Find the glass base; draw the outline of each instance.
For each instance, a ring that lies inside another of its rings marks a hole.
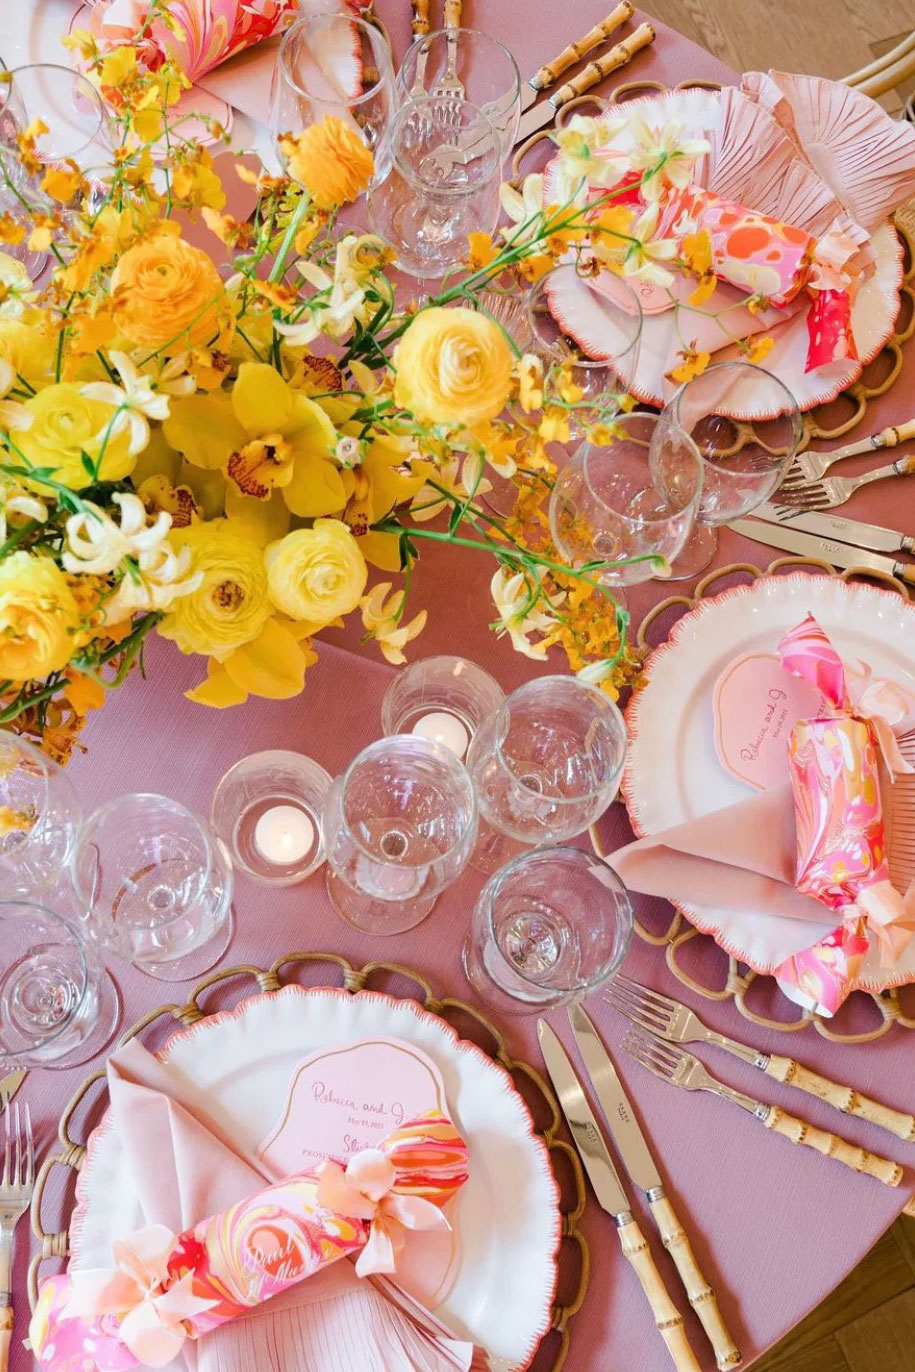
[[[546,1012],[565,1002],[569,997],[555,996],[545,991],[542,997],[522,998],[511,994],[508,990],[501,987],[489,974],[471,935],[466,938],[462,947],[461,958],[465,978],[476,996],[489,1008],[503,1015],[527,1015]]]
[[[693,528],[684,546],[672,563],[669,576],[659,579],[667,581],[678,581],[691,580],[707,569],[713,561],[718,549],[719,537],[718,528],[698,523]]]
[[[184,981],[198,978],[212,969],[224,956],[234,933],[234,914],[230,903],[225,919],[211,937],[203,944],[184,955],[164,961],[135,960],[132,965],[150,977],[167,982]]]
[[[469,863],[470,867],[490,877],[500,870],[511,860],[533,849],[536,845],[523,842],[493,827],[486,821],[480,818],[477,842]]]
[[[99,982],[98,1005],[98,1018],[89,1035],[71,1051],[64,1054],[57,1060],[41,1058],[28,1062],[24,1066],[39,1066],[44,1070],[64,1070],[83,1065],[98,1056],[114,1037],[120,1025],[122,1016],[122,1003],[119,989],[107,969],[103,969]]]
[[[326,887],[329,898],[336,912],[343,920],[366,933],[383,936],[393,935],[405,932],[417,926],[431,913],[437,901],[437,896],[420,899],[386,901],[378,899],[354,890],[328,866],[326,870]]]

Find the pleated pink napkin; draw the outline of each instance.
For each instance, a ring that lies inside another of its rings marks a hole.
[[[436,1319],[388,1280],[360,1280],[349,1263],[342,1260],[242,1318],[230,1322],[195,1342],[185,1342],[180,1361],[189,1372],[353,1372],[480,1372],[488,1366],[485,1356],[470,1343],[457,1339]],[[207,1115],[197,1089],[167,1062],[161,1062],[134,1039],[112,1056],[107,1067],[113,1125],[126,1148],[137,1196],[147,1222],[165,1224],[176,1233],[261,1188],[267,1180],[253,1159],[240,1153],[214,1118]]]
[[[746,911],[748,915],[775,915],[827,923],[831,914],[821,903],[799,893],[795,887],[796,847],[795,816],[790,782],[738,803],[635,842],[611,854],[608,861],[627,886],[634,891],[687,904]]]

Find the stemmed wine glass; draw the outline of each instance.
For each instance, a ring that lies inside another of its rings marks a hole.
[[[530,290],[527,297],[527,317],[532,349],[541,359],[545,370],[562,367],[580,398],[567,404],[570,440],[582,439],[598,419],[614,414],[619,408],[617,396],[626,393],[636,377],[644,314],[637,294],[627,282],[609,271],[592,280],[582,278],[574,263],[563,263],[549,270]],[[590,356],[568,331],[566,321],[574,311],[582,283],[591,291],[591,312],[600,320],[600,356]]]
[[[26,897],[52,886],[69,864],[81,815],[74,790],[62,769],[37,748],[20,737],[0,731],[0,893],[7,897]]]
[[[603,562],[618,564],[593,570],[594,579],[613,588],[663,575],[657,560],[673,561],[690,534],[699,505],[703,476],[703,462],[693,441],[672,421],[650,413],[634,412],[616,416],[609,424],[611,435],[603,445],[584,443],[557,476],[549,504],[551,530],[557,549],[572,566]]]
[[[608,980],[619,967],[627,950],[632,928],[632,909],[626,889],[613,870],[592,854],[573,847],[543,847],[514,859],[491,879],[479,897],[462,955],[465,975],[476,993],[489,1005],[502,1012],[521,1013],[547,1009],[581,998]]]
[[[405,54],[397,78],[397,91],[400,102],[419,99],[435,92],[453,60],[456,73],[463,86],[465,99],[482,110],[494,127],[500,139],[503,160],[513,149],[521,114],[521,78],[515,59],[506,47],[488,34],[474,29],[458,27],[433,31],[417,38]],[[440,119],[448,120],[451,113],[451,99],[439,97]]]
[[[103,943],[149,975],[165,981],[183,980],[204,974],[222,957],[232,934],[231,903],[234,875],[226,847],[205,821],[166,796],[136,793],[110,801],[92,814],[80,830],[72,867],[74,886]]]
[[[93,1058],[111,1039],[121,1018],[118,991],[101,963],[92,930],[39,904],[21,901],[0,901],[0,1077],[13,1068],[68,1068]]]
[[[603,692],[571,676],[547,676],[528,682],[509,695],[476,731],[466,761],[477,794],[481,823],[481,837],[472,859],[474,867],[490,875],[526,847],[562,842],[583,832],[600,817],[616,795],[625,758],[626,730],[620,711]]]
[[[379,29],[349,13],[314,13],[298,20],[283,36],[275,66],[270,99],[269,123],[281,162],[284,158],[279,144],[284,134],[297,134],[329,117],[339,118],[359,132],[363,142],[373,152],[376,180],[383,179],[389,166],[386,135],[395,105],[393,60],[388,42]]]
[[[428,916],[440,894],[466,867],[477,835],[477,812],[473,786],[462,763],[451,749],[434,741],[412,735],[397,735],[376,741],[361,752],[331,787],[324,805],[323,824],[327,862],[327,890],[334,907],[344,920],[371,934],[396,934],[412,928]]]
[[[803,428],[798,406],[788,387],[772,373],[746,361],[718,363],[683,385],[663,411],[663,417],[675,423],[691,437],[702,457],[704,468],[702,495],[693,531],[674,562],[670,576],[675,580],[694,578],[712,562],[718,546],[718,527],[751,512],[775,492],[801,441]],[[743,415],[761,413],[771,417],[761,420],[743,421]]]

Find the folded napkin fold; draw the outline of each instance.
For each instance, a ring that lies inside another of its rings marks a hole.
[[[29,1334],[40,1365],[62,1372],[91,1372],[82,1321],[65,1317],[67,1302],[82,1289],[82,1299],[113,1285],[145,1293],[131,1315],[130,1337],[142,1349],[147,1332],[167,1365],[193,1372],[229,1372],[257,1366],[259,1372],[330,1372],[465,1372],[487,1366],[485,1356],[468,1342],[455,1338],[442,1324],[385,1278],[360,1279],[348,1262],[321,1266],[348,1251],[361,1252],[377,1217],[383,1268],[385,1243],[393,1237],[386,1205],[394,1200],[398,1223],[412,1224],[430,1192],[430,1181],[405,1129],[387,1153],[402,1177],[411,1168],[411,1186],[399,1188],[374,1174],[385,1158],[370,1158],[373,1168],[326,1166],[324,1201],[335,1199],[364,1212],[330,1224],[334,1238],[305,1254],[304,1281],[292,1286],[286,1266],[274,1273],[270,1290],[281,1293],[254,1306],[238,1300],[248,1274],[232,1268],[232,1237],[238,1216],[250,1215],[258,1200],[268,1199],[257,1215],[257,1251],[266,1254],[273,1234],[288,1219],[275,1204],[256,1161],[239,1151],[219,1118],[206,1116],[197,1090],[169,1062],[161,1062],[134,1040],[112,1057],[108,1069],[112,1128],[120,1134],[147,1227],[114,1247],[115,1268],[95,1281],[75,1263],[72,1273],[43,1284]],[[120,1372],[138,1363],[125,1347],[120,1318],[99,1313],[91,1328],[91,1354],[98,1372]],[[203,1262],[204,1282],[185,1280],[206,1249],[229,1259],[227,1284]],[[182,1235],[182,1262],[175,1268],[174,1235]],[[211,1329],[199,1342],[184,1342],[187,1333]],[[320,1190],[321,1178],[314,1178],[311,1190]],[[225,1323],[229,1305],[239,1306]]]

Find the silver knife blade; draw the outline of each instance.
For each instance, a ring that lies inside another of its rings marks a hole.
[[[743,536],[765,545],[800,556],[815,558],[829,562],[838,567],[872,571],[909,580],[915,579],[915,568],[882,555],[861,550],[851,545],[818,537],[783,524],[770,524],[760,520],[740,519],[730,522],[728,527]]]
[[[558,111],[551,98],[547,98],[537,103],[532,105],[522,116],[515,139],[514,147],[525,141],[540,129],[554,120]]]
[[[0,1101],[6,1099],[11,1100],[16,1094],[24,1081],[26,1074],[26,1070],[19,1070],[8,1074],[0,1080]]]
[[[800,511],[784,519],[780,518],[777,500],[762,505],[753,510],[754,517],[846,543],[879,552],[915,552],[915,537],[888,528],[825,513]]]
[[[575,1038],[595,1092],[627,1172],[637,1186],[646,1192],[663,1187],[663,1182],[612,1060],[593,1023],[580,1005],[569,1006],[568,1014]]]
[[[558,1038],[546,1022],[540,1018],[538,1022],[538,1037],[542,1054],[569,1128],[600,1205],[608,1213],[615,1217],[629,1214],[631,1208],[610,1155],[606,1142],[572,1065]]]

